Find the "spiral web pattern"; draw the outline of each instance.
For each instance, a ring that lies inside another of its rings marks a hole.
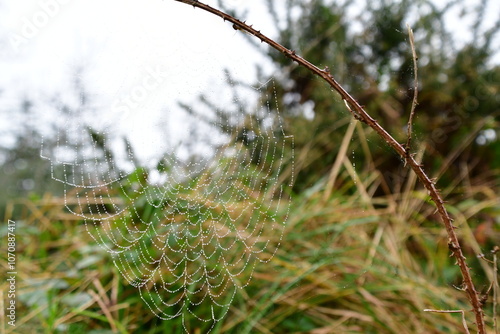
[[[65,128],[67,132],[59,134],[57,149],[66,152],[65,160],[42,148],[42,157],[50,160],[53,179],[64,184],[66,209],[84,220],[88,232],[97,243],[111,254],[115,266],[128,283],[136,287],[145,303],[157,317],[166,320],[181,318],[185,330],[189,333],[194,320],[209,330],[226,315],[238,289],[249,285],[256,263],[267,262],[273,257],[282,238],[289,202],[284,193],[286,186],[280,180],[286,165],[289,171],[293,163],[283,152],[293,152],[293,138],[284,134],[280,112],[270,112],[270,105],[277,103],[272,81],[256,90],[261,99],[257,108],[249,113],[235,112],[230,118],[214,111],[216,123],[229,130],[225,144],[216,146],[214,155],[187,164],[172,153],[158,163],[157,170],[161,171],[160,181],[150,182],[150,170],[140,167],[129,173],[123,172],[103,149],[106,139],[104,135],[90,145],[69,143],[84,143],[89,134],[86,122],[75,113]]]

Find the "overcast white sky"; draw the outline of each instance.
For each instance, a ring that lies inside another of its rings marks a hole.
[[[240,34],[218,19],[202,11],[171,0],[165,1],[111,0],[107,1],[87,0],[39,0],[35,1],[0,1],[0,51],[0,88],[7,88],[1,103],[17,103],[19,95],[25,94],[47,99],[57,92],[67,91],[76,67],[83,66],[84,71],[82,79],[85,86],[99,103],[98,108],[109,111],[99,119],[99,123],[112,124],[120,123],[120,130],[132,137],[141,154],[162,140],[158,132],[150,129],[159,123],[169,125],[168,131],[182,131],[184,119],[178,114],[168,114],[174,109],[176,100],[190,101],[200,92],[221,87],[224,81],[222,67],[228,67],[241,78],[253,78],[257,56],[255,50],[248,46]],[[15,126],[13,116],[3,114],[3,127]],[[47,110],[39,110],[41,120],[51,113]],[[237,52],[232,52],[226,47],[235,44]],[[254,7],[259,7],[257,0],[252,0]],[[232,1],[237,6],[242,1]]]
[[[171,113],[177,100],[191,101],[199,91],[211,92],[217,97],[224,82],[221,68],[226,67],[239,77],[253,81],[255,63],[264,61],[229,24],[201,10],[170,0],[100,0],[42,0],[0,1],[0,90],[4,89],[0,119],[0,130],[16,126],[16,117],[5,113],[10,103],[15,103],[21,94],[47,99],[57,92],[66,92],[76,67],[83,66],[85,71],[82,77],[83,83],[98,103],[97,109],[110,111],[94,120],[101,124],[117,126],[114,131],[120,131],[132,137],[139,151],[146,157],[158,150],[158,143],[165,142],[157,130],[152,130],[160,124],[177,136],[184,136],[185,120],[177,113]],[[248,21],[269,35],[274,35],[273,27],[259,0],[227,0],[232,6],[240,8],[244,6],[250,9]],[[500,12],[500,0],[488,10],[491,20]],[[460,28],[464,27],[456,17],[448,21],[460,34]],[[38,110],[40,120],[50,115],[49,110]],[[216,1],[208,0],[209,5],[216,6]],[[478,4],[478,0],[468,0],[472,4]],[[232,45],[233,49],[228,49],[227,45]]]

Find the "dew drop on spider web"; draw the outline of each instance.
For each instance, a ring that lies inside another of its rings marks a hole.
[[[277,252],[284,230],[289,200],[284,194],[286,186],[279,178],[288,166],[293,166],[287,153],[292,151],[293,138],[284,132],[273,79],[264,84],[244,89],[231,84],[228,89],[234,92],[228,104],[235,108],[224,109],[208,96],[204,103],[184,108],[185,127],[177,130],[181,137],[173,147],[152,143],[145,147],[125,143],[120,161],[114,157],[110,128],[97,129],[97,124],[78,115],[79,109],[71,111],[66,124],[59,133],[55,150],[48,152],[42,148],[42,156],[50,161],[53,179],[64,186],[65,205],[68,211],[83,220],[87,231],[97,244],[111,254],[112,262],[126,282],[137,289],[143,301],[158,318],[165,320],[181,318],[185,329],[188,333],[193,322],[204,323],[209,330],[226,315],[239,289],[248,286],[258,263],[268,263]],[[159,157],[138,165],[136,152],[158,149]],[[240,96],[253,96],[257,102],[249,103]],[[163,125],[169,127],[167,117]]]

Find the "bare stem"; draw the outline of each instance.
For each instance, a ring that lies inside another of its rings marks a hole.
[[[500,249],[497,245],[496,245],[492,251],[493,255],[493,266],[494,271],[493,282],[493,313],[494,327],[494,331],[498,334],[497,313],[498,291],[499,286],[498,285],[498,267],[497,254]]]
[[[407,25],[409,40],[412,52],[413,63],[414,71],[414,91],[411,109],[409,118],[407,126],[407,141],[405,147],[407,157],[410,153],[411,141],[412,132],[413,120],[415,113],[416,106],[418,105],[418,68],[417,63],[418,59],[415,48],[413,31],[409,25]]]
[[[462,324],[464,328],[464,330],[466,334],[470,334],[469,329],[468,331],[467,323],[465,317],[465,312],[462,310],[441,310],[427,309],[422,310],[425,312],[444,313],[461,313],[462,319]]]
[[[334,89],[335,89],[351,108],[349,109],[355,118],[365,123],[378,133],[377,134],[405,160],[407,165],[414,171],[421,182],[427,190],[431,198],[434,202],[448,234],[448,246],[460,269],[463,279],[463,288],[467,295],[472,306],[475,316],[478,333],[485,334],[485,329],[484,316],[481,303],[476,289],[473,282],[468,266],[453,225],[453,221],[445,208],[443,199],[434,183],[423,170],[423,166],[416,161],[412,155],[408,154],[405,148],[399,143],[374,119],[367,113],[364,109],[334,78],[328,69],[321,69],[298,55],[292,50],[288,49],[275,41],[264,35],[259,31],[234,17],[196,0],[173,0],[180,2],[202,9],[232,23],[234,29],[241,30],[254,36],[296,62],[324,80]]]

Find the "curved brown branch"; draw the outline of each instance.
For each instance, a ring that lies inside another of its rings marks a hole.
[[[228,21],[232,23],[234,29],[241,30],[246,32],[256,37],[307,69],[325,80],[332,88],[336,90],[347,104],[351,106],[350,110],[354,117],[370,126],[390,146],[406,161],[406,165],[411,168],[428,191],[431,198],[434,202],[448,234],[448,246],[453,256],[455,257],[463,278],[463,289],[467,294],[475,315],[478,333],[485,334],[485,329],[484,316],[481,302],[471,276],[470,271],[458,239],[452,219],[449,215],[444,205],[444,202],[435,184],[427,175],[420,164],[415,160],[413,155],[407,154],[407,150],[399,143],[374,119],[367,113],[364,109],[333,77],[328,69],[321,69],[282,45],[264,35],[250,25],[212,7],[196,0],[174,0],[202,9],[222,18],[224,21]]]

